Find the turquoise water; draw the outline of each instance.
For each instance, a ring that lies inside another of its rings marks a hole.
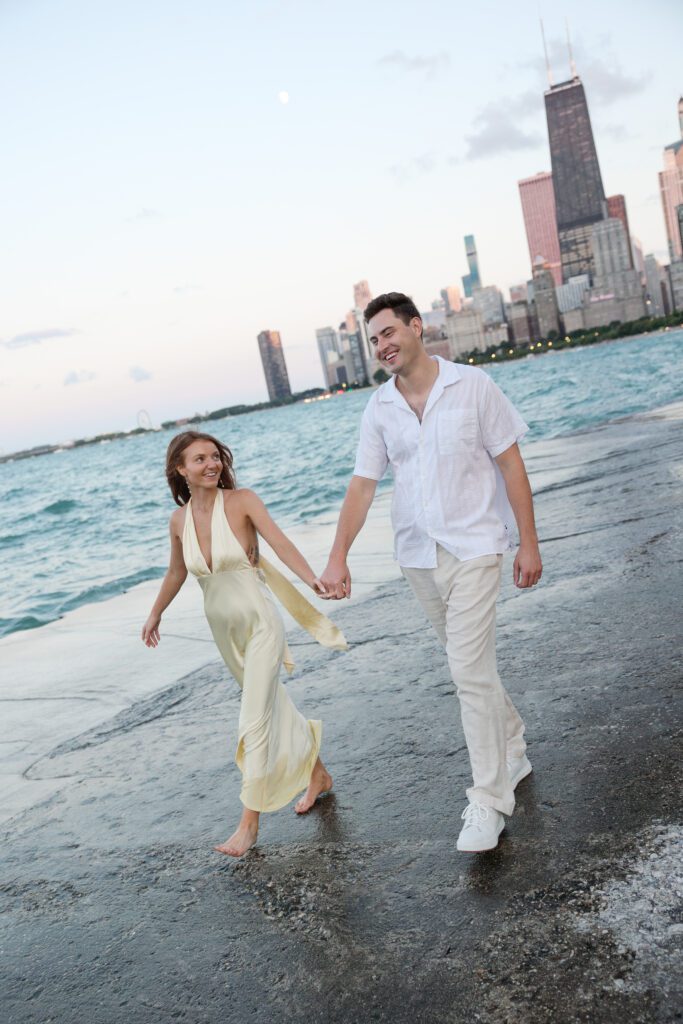
[[[164,478],[165,449],[173,432],[163,431],[0,465],[1,520],[0,635],[41,625],[79,606],[116,595],[140,582],[162,575],[167,562],[167,519],[174,506]],[[683,329],[661,334],[552,353],[490,368],[491,374],[529,423],[531,440],[587,428],[607,420],[664,405],[682,397],[683,363]],[[319,402],[266,411],[200,425],[232,447],[239,484],[256,489],[282,527],[334,514],[339,505],[353,467],[359,420],[371,392],[362,391]]]

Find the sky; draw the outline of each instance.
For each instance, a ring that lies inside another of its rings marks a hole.
[[[395,289],[410,293],[422,310],[467,271],[463,235],[475,234],[483,283],[507,288],[531,276],[517,181],[550,167],[543,100],[546,77],[539,23],[542,10],[555,82],[569,77],[564,18],[569,20],[577,69],[585,84],[606,194],[625,193],[632,233],[661,259],[666,259],[666,239],[657,181],[664,146],[678,138],[677,101],[683,90],[683,6],[676,0],[576,0],[570,5],[508,0],[392,2],[296,0],[117,0],[117,4],[94,4],[89,0],[0,0],[0,80],[3,157],[0,163],[0,452],[135,427],[143,409],[152,423],[267,397],[256,337],[260,329],[280,330],[293,390],[323,385],[314,330],[339,324],[352,304],[354,282],[367,278],[373,294]]]

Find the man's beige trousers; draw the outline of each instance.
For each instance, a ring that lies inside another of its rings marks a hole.
[[[515,801],[506,766],[506,758],[520,757],[525,753],[524,724],[503,686],[497,671],[495,645],[496,601],[500,587],[502,555],[493,554],[461,561],[437,544],[437,568],[431,569],[401,567],[402,571],[445,647],[460,703],[462,723],[471,763],[473,786],[466,791],[468,800],[492,807],[508,816],[513,812]]]

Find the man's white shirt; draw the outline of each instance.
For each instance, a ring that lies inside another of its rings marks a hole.
[[[391,517],[395,535],[394,556],[402,566],[414,568],[435,568],[437,543],[461,561],[509,549],[514,521],[502,477],[494,459],[523,437],[529,428],[517,411],[489,376],[478,368],[454,364],[436,356],[439,373],[428,398],[421,423],[397,388],[393,377],[375,391],[363,414],[354,475],[379,481],[391,466],[394,482]]]

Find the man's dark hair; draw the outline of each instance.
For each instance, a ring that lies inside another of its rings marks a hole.
[[[421,319],[420,313],[411,298],[403,293],[391,292],[376,296],[367,306],[364,312],[364,321],[369,324],[370,319],[385,309],[391,309],[397,317],[401,319],[406,325],[414,318]]]

